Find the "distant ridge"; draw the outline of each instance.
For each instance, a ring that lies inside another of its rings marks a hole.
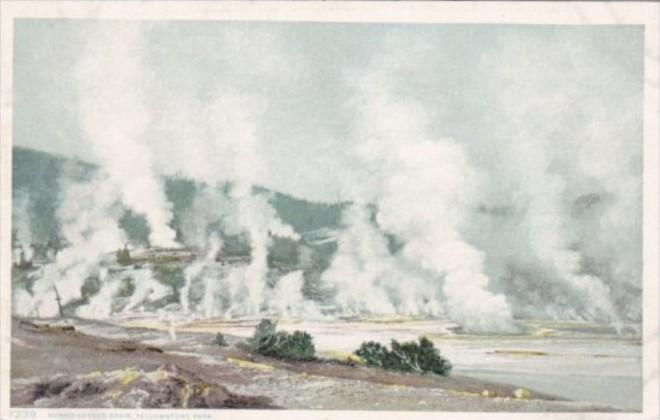
[[[12,148],[12,189],[14,194],[24,192],[30,196],[30,218],[36,240],[44,242],[57,239],[58,233],[56,210],[60,200],[61,180],[68,178],[85,180],[97,169],[96,165],[78,159],[18,146]],[[342,211],[349,203],[328,204],[312,202],[255,185],[255,192],[269,195],[271,203],[281,219],[304,236],[318,236],[318,232],[335,231],[340,225]],[[174,215],[173,224],[175,228],[183,212],[189,205],[200,184],[181,175],[165,177],[165,186],[167,197],[173,205]],[[145,225],[139,216],[128,210],[122,226],[130,236],[139,238],[145,236]]]

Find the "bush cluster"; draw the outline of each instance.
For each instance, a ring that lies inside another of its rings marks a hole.
[[[297,331],[290,333],[283,331],[276,331],[276,324],[269,320],[262,320],[256,328],[252,338],[249,339],[247,344],[250,350],[263,355],[287,360],[306,361],[315,360],[315,349],[311,335],[302,331]]]
[[[359,349],[353,353],[361,358],[367,366],[373,366],[391,370],[395,370],[407,372],[431,372],[435,374],[445,376],[449,374],[452,368],[451,364],[446,358],[442,357],[431,341],[425,337],[421,337],[418,343],[413,341],[409,342],[400,343],[395,340],[391,340],[391,350],[377,342],[370,341],[362,343]]]

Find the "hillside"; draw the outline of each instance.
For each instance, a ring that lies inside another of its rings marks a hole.
[[[61,183],[67,179],[82,180],[89,178],[97,169],[95,165],[76,159],[54,155],[31,149],[14,146],[12,166],[13,173],[12,186],[14,197],[20,194],[27,194],[29,198],[29,218],[34,242],[42,243],[59,240],[56,210],[60,200]],[[268,195],[271,204],[282,221],[290,225],[299,233],[312,232],[320,229],[337,228],[340,223],[341,213],[346,203],[332,204],[314,203],[260,187],[254,187],[255,193]],[[171,225],[176,230],[180,229],[181,217],[191,204],[201,184],[181,176],[165,177],[165,189],[168,200],[172,203],[174,216]],[[126,209],[121,221],[122,227],[132,239],[145,244],[148,230],[144,217]]]

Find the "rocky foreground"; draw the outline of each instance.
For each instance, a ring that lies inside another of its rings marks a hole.
[[[47,380],[34,382],[17,387],[12,402],[18,406],[29,405],[53,407],[82,408],[114,407],[123,408],[275,408],[269,398],[244,396],[231,393],[225,386],[206,383],[193,373],[179,368],[174,365],[164,365],[150,371],[146,371],[131,367],[119,370],[104,372],[97,371],[92,373],[72,376],[63,374],[55,376]]]
[[[365,367],[347,360],[331,360],[308,362],[287,362],[249,354],[236,345],[241,341],[238,337],[226,336],[229,346],[218,347],[210,334],[186,333],[170,338],[166,332],[144,329],[130,329],[109,324],[90,326],[87,321],[75,320],[50,322],[14,318],[12,325],[11,405],[15,407],[156,408],[275,408],[306,409],[477,411],[574,412],[613,411],[608,408],[585,403],[566,401],[530,390],[458,376],[447,377],[389,372]],[[98,335],[90,331],[104,331]]]

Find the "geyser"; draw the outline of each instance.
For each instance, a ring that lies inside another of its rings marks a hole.
[[[81,317],[112,317],[116,312],[150,310],[185,317],[336,316],[370,314],[448,317],[470,332],[514,332],[516,318],[588,320],[612,325],[641,324],[642,80],[641,59],[631,57],[633,30],[622,38],[585,28],[527,29],[438,28],[421,25],[344,26],[341,32],[324,25],[270,24],[253,31],[251,24],[207,26],[202,31],[184,23],[104,22],[77,55],[79,63],[71,76],[79,102],[75,122],[96,168],[89,177],[62,173],[55,218],[65,247],[46,265],[36,267],[25,287],[13,289],[16,313],[55,317],[63,305]],[[171,278],[161,278],[155,260],[117,267],[113,253],[128,242],[130,248],[183,246],[195,259],[170,264]],[[28,258],[35,235],[28,217],[35,217],[33,190],[14,193],[13,219],[17,251]],[[147,242],[132,242],[121,221],[127,210],[145,219]],[[177,175],[193,186],[178,203],[163,182]],[[279,266],[272,261],[280,248],[289,247],[294,258]],[[275,205],[279,196],[297,202],[289,208]],[[463,43],[466,34],[476,42]]]

